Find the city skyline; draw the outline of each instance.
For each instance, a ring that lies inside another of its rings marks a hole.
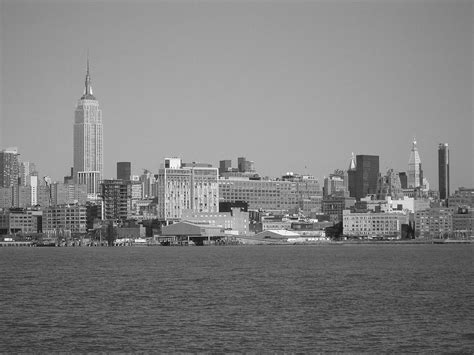
[[[179,156],[185,161],[203,161],[218,166],[219,160],[231,159],[234,167],[238,156],[250,157],[260,175],[279,176],[288,171],[315,175],[320,182],[336,168],[347,168],[351,153],[380,156],[380,171],[383,175],[388,168],[407,172],[411,140],[416,136],[425,174],[433,187],[437,187],[437,147],[440,142],[449,142],[451,187],[472,185],[472,125],[470,73],[469,13],[469,2],[440,3],[429,6],[361,3],[279,3],[271,6],[260,3],[234,4],[177,4],[163,3],[111,6],[104,3],[34,4],[5,1],[1,3],[2,56],[1,148],[17,146],[23,160],[35,162],[41,173],[60,181],[72,165],[72,113],[84,74],[85,53],[89,47],[96,94],[105,113],[104,134],[105,178],[114,178],[116,162],[131,161],[134,174],[146,168],[156,173],[164,157]],[[128,25],[138,25],[136,21],[125,16],[128,10],[143,20],[138,28],[123,26],[132,32],[127,34],[113,25],[125,19]],[[28,55],[29,45],[44,37],[45,46],[33,46],[34,55]],[[101,39],[79,45],[73,40],[84,36]],[[365,27],[364,19],[383,32],[380,36]],[[106,16],[107,28],[100,28],[99,15]],[[159,48],[151,49],[143,45],[155,41]],[[68,24],[65,33],[55,31],[62,24]],[[160,14],[159,21],[152,22],[151,13]],[[257,14],[268,14],[268,18],[258,21]],[[353,37],[342,25],[357,31]],[[410,32],[420,25],[426,32]],[[93,10],[90,17],[80,15],[87,10]],[[181,26],[172,20],[181,18],[185,20]],[[282,30],[276,25],[287,19]],[[321,13],[329,16],[336,24],[324,18]],[[347,10],[354,18],[344,17]],[[63,10],[64,16],[53,16]],[[403,38],[408,32],[414,38]],[[138,43],[129,40],[135,35]],[[58,49],[63,55],[56,59]],[[222,26],[223,33],[215,32]],[[255,26],[249,29],[244,24]]]

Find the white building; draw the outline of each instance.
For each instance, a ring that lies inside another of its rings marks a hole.
[[[99,181],[102,180],[103,172],[103,135],[102,112],[99,107],[99,103],[92,92],[91,81],[89,71],[89,61],[87,61],[87,70],[85,82],[85,90],[83,95],[79,100],[75,112],[73,141],[74,145],[74,182],[77,184],[87,184],[88,196],[93,199],[97,198]]]
[[[199,212],[191,210],[183,210],[182,217],[183,221],[187,221],[194,224],[207,224],[213,226],[218,226],[224,229],[226,233],[232,234],[231,231],[239,235],[245,235],[249,234],[249,213],[241,211],[239,208],[232,208],[232,212]]]
[[[218,212],[219,208],[218,168],[194,166],[182,167],[181,159],[177,158],[166,158],[164,168],[160,169],[157,176],[158,218],[167,221],[181,219],[183,210],[189,209],[200,212]]]
[[[409,224],[409,215],[402,212],[398,213],[352,213],[348,210],[343,210],[343,234],[346,236],[375,237],[395,237],[400,240],[401,236],[401,228],[402,224]]]
[[[420,158],[417,147],[417,143],[414,138],[408,164],[407,180],[408,188],[415,188],[421,185],[422,181],[421,159]]]

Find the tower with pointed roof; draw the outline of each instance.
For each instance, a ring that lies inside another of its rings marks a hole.
[[[418,152],[416,139],[414,138],[412,143],[412,147],[409,159],[408,165],[407,178],[407,182],[408,188],[416,188],[422,185],[422,179],[421,160]]]
[[[99,103],[92,91],[89,61],[87,57],[87,66],[84,92],[78,101],[75,111],[73,135],[73,151],[74,166],[73,175],[75,183],[80,184],[87,184],[88,198],[97,198],[99,190],[99,182],[103,177],[103,133],[102,112],[99,107]]]
[[[356,160],[354,152],[352,152],[352,154],[349,166],[347,172],[347,188],[351,197],[355,197],[356,189]]]

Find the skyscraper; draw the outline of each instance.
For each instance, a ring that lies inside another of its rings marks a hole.
[[[131,180],[131,162],[117,162],[117,179],[120,180]]]
[[[0,151],[0,187],[10,187],[18,184],[19,173],[19,169],[18,152],[16,147],[8,148]]]
[[[103,175],[103,135],[102,112],[99,107],[99,104],[92,91],[89,67],[89,60],[87,60],[87,68],[84,93],[79,100],[75,111],[74,132],[73,136],[74,148],[74,182],[87,185],[88,196],[96,199],[99,192],[98,185]]]
[[[423,182],[423,177],[421,167],[421,160],[418,152],[416,139],[413,139],[412,147],[409,159],[408,166],[407,178],[408,188],[415,188],[421,186]]]
[[[354,196],[357,200],[370,194],[376,194],[377,190],[377,184],[379,172],[379,156],[371,155],[357,155],[356,158],[355,188],[355,196]]]
[[[349,196],[351,197],[355,197],[356,195],[356,159],[354,154],[352,151],[352,155],[348,170],[347,171],[347,187],[349,192]]]
[[[450,193],[449,160],[449,151],[447,143],[440,143],[438,150],[438,168],[439,184],[439,188],[440,200],[444,200],[448,199]]]

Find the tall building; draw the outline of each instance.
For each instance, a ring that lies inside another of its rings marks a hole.
[[[355,190],[354,197],[358,200],[370,194],[376,194],[377,190],[377,184],[379,173],[379,156],[371,155],[356,155]]]
[[[395,199],[402,198],[403,194],[402,187],[399,174],[393,171],[393,169],[389,169],[385,175],[386,176],[380,176],[378,180],[377,191],[377,199],[384,199],[388,196]]]
[[[21,162],[20,165],[20,184],[23,186],[27,186],[29,179],[30,176],[38,175],[37,172],[35,164],[31,162]]]
[[[345,172],[341,170],[336,170],[335,172],[324,178],[324,187],[323,194],[325,198],[332,195],[345,196],[347,195],[347,190],[346,186],[348,181],[345,181]]]
[[[88,197],[97,198],[99,191],[99,182],[103,176],[103,135],[102,112],[99,107],[99,103],[92,91],[89,67],[89,62],[87,59],[87,71],[85,81],[85,88],[84,93],[79,100],[75,111],[74,132],[73,136],[74,148],[74,182],[80,184],[87,184]]]
[[[231,167],[232,165],[231,160],[220,160],[219,163],[219,174],[230,171],[232,167]]]
[[[447,143],[440,143],[438,150],[438,168],[439,184],[439,188],[440,200],[444,200],[448,199],[450,192],[450,188],[449,165],[449,151]]]
[[[120,180],[131,180],[131,162],[117,162],[117,179]]]
[[[406,172],[399,172],[398,175],[399,175],[399,179],[401,184],[401,188],[403,189],[407,189],[408,184],[407,180],[407,176]]]
[[[416,140],[414,138],[408,164],[407,180],[408,188],[415,188],[421,186],[423,183],[423,178],[421,166],[421,160],[418,152]]]
[[[19,172],[20,174],[19,167],[18,152],[16,147],[8,148],[0,151],[0,187],[10,187],[18,184]]]
[[[347,172],[347,188],[349,192],[349,196],[351,197],[355,197],[356,192],[356,159],[354,153],[352,153],[352,155],[350,163]]]
[[[103,201],[103,220],[125,220],[131,218],[132,206],[132,185],[131,181],[125,180],[103,180],[101,183],[101,194]]]

